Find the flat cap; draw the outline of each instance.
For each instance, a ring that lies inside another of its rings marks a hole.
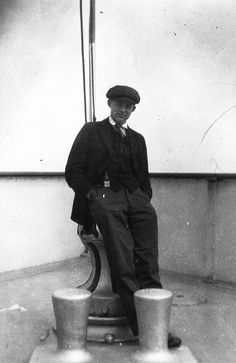
[[[122,85],[117,85],[111,88],[110,88],[106,94],[106,97],[109,99],[124,99],[132,103],[133,104],[137,104],[140,102],[140,98],[139,94],[136,90],[131,87]]]

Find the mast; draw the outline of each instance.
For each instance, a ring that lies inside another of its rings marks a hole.
[[[85,68],[85,64],[84,45],[84,37],[83,18],[83,0],[80,0],[80,21],[81,39],[81,48],[82,66],[83,84],[84,105],[84,109],[85,123],[87,123],[87,107],[86,88],[86,83]]]
[[[89,97],[90,121],[94,122],[96,121],[95,110],[95,69],[94,71],[95,65],[95,0],[90,0],[90,4],[89,25]]]

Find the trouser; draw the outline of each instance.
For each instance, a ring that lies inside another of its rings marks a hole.
[[[140,289],[149,288],[162,288],[159,275],[158,256],[158,229],[156,212],[151,204],[147,195],[139,188],[130,194],[126,189],[122,189],[116,192],[109,188],[101,188],[93,187],[88,195],[90,200],[89,205],[90,211],[95,220],[102,235],[109,265],[111,273],[111,278],[114,292],[118,293],[123,304],[128,322],[135,335],[138,334],[137,318],[135,309],[134,298],[134,292]]]

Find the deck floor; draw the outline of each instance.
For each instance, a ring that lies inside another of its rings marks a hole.
[[[162,282],[164,287],[174,293],[174,297],[171,315],[170,331],[181,337],[184,345],[188,347],[198,362],[207,363],[236,363],[236,346],[235,342],[236,336],[236,287],[220,283],[209,284],[198,279],[178,275],[162,273]],[[52,271],[6,281],[0,282],[0,318],[1,328],[0,363],[28,363],[32,353],[41,342],[51,338],[51,328],[55,323],[51,300],[51,294],[55,289],[67,287],[74,287],[84,282],[89,273],[90,267],[89,258],[85,256],[78,259],[77,263],[69,264]],[[108,347],[104,346],[98,350],[102,363],[106,361],[121,362],[122,356],[122,349],[128,349],[118,345]],[[92,347],[90,351],[95,352],[97,347]],[[134,349],[130,347],[130,353]]]

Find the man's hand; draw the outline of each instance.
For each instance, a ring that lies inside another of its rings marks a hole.
[[[77,230],[77,234],[81,237],[82,235],[83,225],[78,224]]]
[[[82,225],[78,224],[77,232],[80,237],[82,237],[84,235],[94,235],[97,239],[98,235],[98,232],[96,228],[96,223],[93,223],[93,224],[88,227],[90,228],[88,228],[84,225]]]

